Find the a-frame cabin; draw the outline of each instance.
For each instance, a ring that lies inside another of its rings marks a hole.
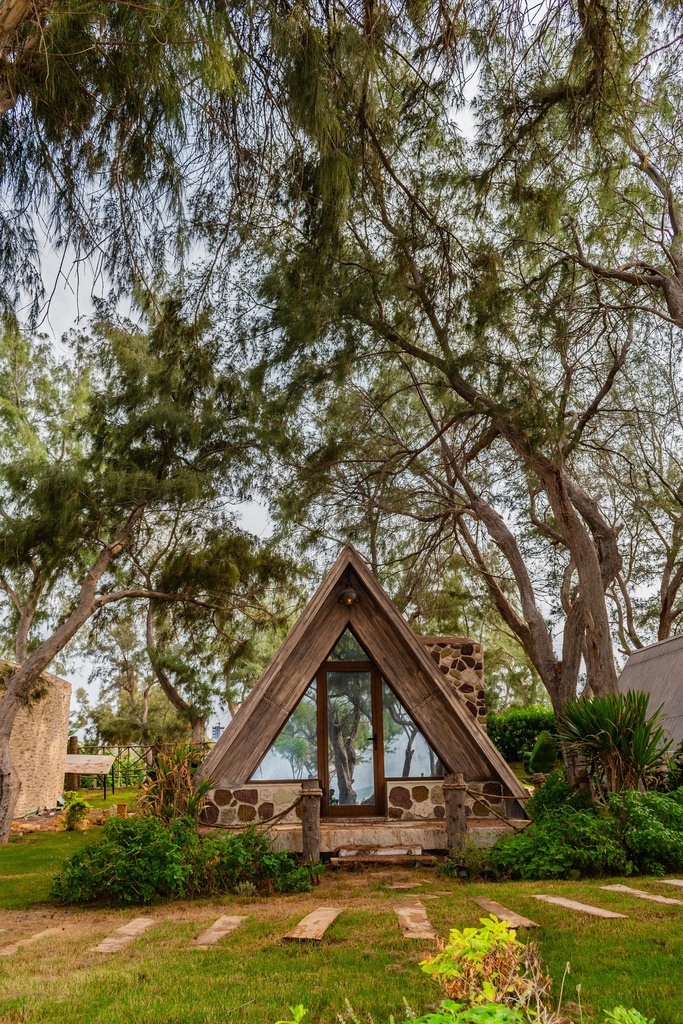
[[[300,848],[295,828],[301,813],[297,800],[304,779],[319,779],[322,790],[323,850],[340,846],[340,826],[357,826],[346,842],[391,846],[412,839],[429,850],[445,847],[443,775],[462,772],[468,784],[468,811],[472,825],[501,827],[501,818],[520,818],[525,790],[486,734],[473,703],[467,705],[426,645],[413,631],[352,546],[345,547],[292,630],[202,765],[201,775],[215,782],[205,810],[205,821],[228,826],[278,818],[273,834],[288,849]],[[325,842],[325,823],[333,827]]]

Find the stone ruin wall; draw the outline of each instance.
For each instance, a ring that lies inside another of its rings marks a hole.
[[[483,648],[481,644],[468,638],[454,637],[432,637],[419,637],[428,649],[432,658],[442,673],[452,685],[472,716],[482,728],[486,729],[486,713]]]
[[[54,808],[64,789],[65,759],[68,738],[71,689],[70,684],[56,676],[45,674],[42,678],[44,682],[43,692],[27,706],[20,709],[15,719],[10,738],[10,748],[11,756],[22,784],[15,813],[16,818],[46,807]],[[5,685],[0,679],[0,694],[4,693]],[[1,666],[6,669],[14,667],[5,662]]]

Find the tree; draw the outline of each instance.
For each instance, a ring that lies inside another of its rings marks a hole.
[[[176,513],[215,507],[218,519],[227,494],[246,484],[245,398],[241,381],[228,361],[221,337],[212,331],[207,318],[184,321],[181,301],[168,298],[146,331],[101,317],[92,340],[81,336],[76,342],[77,359],[90,365],[90,390],[73,427],[81,443],[75,453],[59,451],[39,476],[19,458],[5,475],[8,501],[0,529],[10,532],[34,527],[37,520],[49,534],[55,515],[67,533],[71,550],[79,555],[71,586],[56,614],[22,665],[9,677],[0,707],[0,839],[6,840],[20,784],[10,757],[9,740],[16,712],[27,701],[42,671],[96,613],[120,601],[179,603],[200,607],[226,622],[239,610],[251,573],[277,576],[280,560],[254,550],[254,543],[244,535],[231,542],[222,536],[205,556],[211,568],[202,578],[195,560],[184,573],[171,547],[168,560],[158,566],[155,581],[167,589],[150,590],[137,558],[149,534],[158,529],[160,537]],[[46,490],[53,498],[51,505],[43,499]]]
[[[262,233],[262,292],[267,350],[261,375],[270,394],[285,380],[273,409],[277,424],[296,401],[302,413],[282,453],[321,481],[336,459],[353,482],[347,490],[390,516],[429,519],[436,534],[447,531],[485,582],[498,611],[546,686],[557,712],[574,696],[583,664],[589,692],[610,693],[618,687],[608,596],[622,570],[621,527],[594,492],[591,455],[618,426],[609,398],[629,361],[646,353],[648,324],[664,314],[642,302],[642,280],[602,275],[584,259],[585,225],[602,225],[607,210],[620,248],[648,238],[642,224],[669,202],[645,166],[603,173],[588,203],[591,175],[604,155],[623,97],[634,122],[641,107],[672,141],[676,116],[661,97],[665,71],[627,97],[632,80],[623,75],[658,37],[658,17],[606,9],[626,47],[613,58],[621,73],[616,94],[609,96],[595,46],[598,14],[555,4],[548,14],[559,36],[522,24],[513,41],[516,55],[529,46],[526,78],[512,76],[506,49],[519,9],[475,51],[482,59],[478,136],[471,146],[459,136],[450,112],[463,97],[438,46],[423,46],[396,22],[355,21],[351,8],[329,14],[313,3],[283,13],[276,39],[280,88],[287,97],[291,136],[277,173],[269,177],[270,213]],[[563,81],[560,102],[540,100],[535,121],[529,109],[546,67],[550,81]],[[564,116],[577,109],[573,73],[578,74],[586,116],[564,145]],[[528,90],[528,132],[511,134],[520,125],[503,104]],[[463,34],[474,48],[484,9],[475,5],[480,21],[463,25]],[[642,172],[649,192],[624,194]],[[503,100],[494,87],[501,68],[509,75]],[[565,210],[584,201],[582,215],[563,220]],[[559,244],[567,230],[579,242],[570,249]],[[498,136],[519,145],[496,150]],[[465,48],[452,59],[462,72]],[[670,291],[660,274],[661,297]],[[305,88],[315,71],[316,88]]]
[[[0,5],[0,176],[2,229],[0,307],[14,312],[24,288],[36,313],[43,291],[40,256],[46,242],[62,255],[62,267],[69,271],[69,260],[91,260],[95,271],[125,287],[132,279],[151,296],[168,261],[176,272],[192,236],[210,217],[205,201],[206,176],[222,193],[240,155],[234,147],[214,149],[216,120],[229,133],[245,68],[235,31],[246,37],[250,14],[232,5],[152,2],[141,5],[125,0],[45,0],[37,5],[24,0],[4,0]],[[212,159],[195,159],[197,148]]]

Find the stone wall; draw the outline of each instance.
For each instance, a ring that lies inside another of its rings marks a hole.
[[[67,742],[68,738],[71,686],[67,681],[45,672],[34,696],[27,707],[20,709],[14,723],[10,739],[11,756],[22,784],[15,814],[18,818],[39,808],[55,807],[63,791]],[[0,695],[5,691],[4,679],[15,666],[3,661],[0,665],[4,677],[0,681]]]
[[[445,818],[445,803],[442,782],[434,780],[387,779],[387,817],[391,820],[415,821],[416,820],[441,819]],[[472,793],[479,793],[485,798],[486,804],[468,792],[466,799],[466,813],[469,818],[495,818],[487,804],[494,808],[500,814],[505,814],[505,804],[502,784],[493,780],[475,781],[467,780],[467,784]]]
[[[239,826],[255,822],[267,821],[280,814],[297,800],[303,790],[300,780],[290,782],[269,782],[247,783],[236,788],[223,786],[209,792],[201,820],[208,824],[233,825]],[[284,823],[295,823],[301,820],[303,804],[299,803],[280,819]]]
[[[283,824],[297,824],[302,818],[302,803],[291,806],[302,793],[301,781],[248,783],[236,788],[221,787],[210,791],[202,817],[205,824],[233,825],[237,826],[270,820],[290,808],[280,820]],[[387,797],[387,819],[395,821],[441,820],[445,815],[445,802],[441,780],[401,779],[386,779]],[[505,803],[502,799],[502,785],[493,780],[467,782],[472,793],[480,793],[497,812],[505,815]],[[467,817],[480,818],[495,817],[485,803],[468,793],[466,800]]]
[[[454,637],[432,637],[419,637],[429,650],[431,656],[441,671],[451,684],[475,720],[485,729],[486,725],[486,714],[483,649],[481,644],[468,638]]]

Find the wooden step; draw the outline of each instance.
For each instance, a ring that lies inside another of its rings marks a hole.
[[[237,916],[223,915],[216,920],[210,927],[205,930],[194,940],[190,944],[190,948],[200,950],[205,950],[214,945],[224,938],[231,934],[239,928],[242,922],[247,919],[245,916]]]
[[[414,904],[394,907],[404,938],[423,940],[433,940],[437,938],[436,931],[429,921],[424,906],[419,902]]]
[[[390,847],[368,846],[340,847],[334,855],[341,858],[355,858],[367,856],[389,857],[400,856],[417,856],[422,855],[423,850],[421,845],[411,845],[407,846],[398,846]]]
[[[489,913],[495,915],[498,919],[507,923],[513,928],[523,927],[532,928],[539,927],[537,923],[515,912],[492,900],[481,897],[473,897],[474,902]]]
[[[11,944],[0,949],[0,956],[6,957],[14,954],[22,947],[29,946],[46,937],[62,933],[63,928],[52,927],[39,932]]]
[[[561,897],[546,895],[533,895],[533,898],[564,907],[573,911],[603,918],[627,918],[627,915],[614,912],[592,905],[586,904]]]
[[[380,856],[373,854],[354,857],[332,857],[329,862],[332,867],[350,866],[356,864],[387,864],[395,866],[409,866],[419,864],[427,866],[436,866],[439,862],[439,858],[433,855],[424,854],[420,855],[410,855]]]
[[[341,912],[341,908],[327,907],[320,907],[302,919],[296,926],[283,936],[285,940],[308,941],[320,941],[329,926]]]
[[[90,949],[90,952],[105,953],[114,953],[119,951],[131,942],[149,928],[156,923],[155,919],[151,918],[140,917],[132,920],[129,923],[118,928],[98,944]]]
[[[601,886],[601,889],[625,894],[640,899],[661,904],[683,906],[682,900],[650,893],[619,884],[605,886]]]

